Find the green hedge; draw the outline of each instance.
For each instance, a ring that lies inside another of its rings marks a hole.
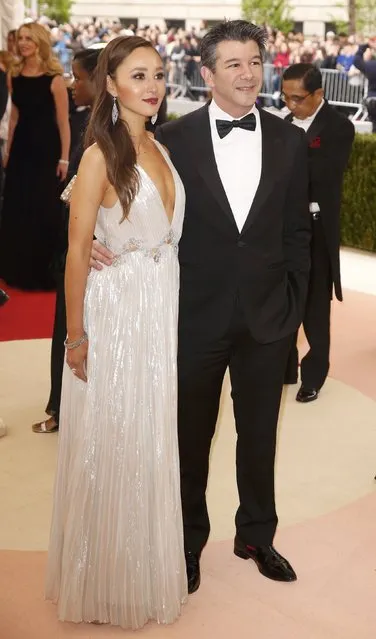
[[[341,222],[341,243],[346,246],[372,251],[376,252],[376,135],[368,135],[356,134],[354,142],[348,168],[345,174],[342,199]]]

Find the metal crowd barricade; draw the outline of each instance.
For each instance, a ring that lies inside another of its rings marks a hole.
[[[334,106],[341,106],[355,109],[354,120],[365,118],[363,102],[367,92],[367,80],[362,74],[350,76],[338,70],[321,69],[325,96],[330,104]],[[183,97],[196,100],[207,96],[210,90],[205,84],[201,76],[199,64],[188,65],[184,64],[179,67],[170,64],[166,73],[167,83],[171,98]],[[259,96],[265,99],[267,103],[271,104],[279,101],[279,96],[281,92],[282,76],[283,70],[276,69],[273,64],[264,64],[264,82]]]
[[[273,64],[269,63],[265,63],[263,68],[264,70],[264,81],[259,96],[266,99],[268,105],[272,104],[273,100],[275,97],[276,93],[280,94],[281,92],[282,77],[283,69],[276,69]]]
[[[339,70],[321,69],[325,96],[330,104],[334,106],[340,106],[355,109],[355,113],[351,118],[355,120],[364,120],[367,116],[367,112],[363,105],[364,100],[368,91],[368,83],[363,74],[349,75]],[[169,98],[187,98],[193,100],[201,100],[206,99],[210,92],[201,76],[199,64],[191,61],[185,62],[175,62],[167,59],[165,66],[166,81]],[[276,69],[273,64],[264,63],[264,82],[259,96],[263,98],[268,106],[279,102],[279,96],[281,92],[282,76],[284,69]],[[64,64],[65,73],[71,73],[71,54]]]
[[[361,115],[363,111],[363,102],[368,90],[368,84],[367,80],[363,74],[358,74],[350,76],[340,71],[336,70],[322,69],[323,83],[324,93],[329,103],[335,106],[341,106],[358,109],[353,117],[354,120],[358,119]]]
[[[170,61],[167,66],[166,73],[167,88],[169,89],[169,97],[172,98],[183,97],[195,100],[199,99],[200,96],[206,96],[210,91],[201,76],[199,64],[195,63],[190,65],[184,64],[180,66]]]
[[[167,87],[170,89],[170,98],[184,97],[194,99],[201,95],[205,97],[210,93],[210,89],[205,84],[200,72],[200,67],[198,62],[191,66],[183,65],[179,68],[172,62],[167,63],[166,76]],[[264,83],[259,96],[272,99],[275,91],[281,92],[281,75],[275,81],[275,67],[271,64],[264,64]],[[273,79],[275,84],[278,83],[273,91]]]

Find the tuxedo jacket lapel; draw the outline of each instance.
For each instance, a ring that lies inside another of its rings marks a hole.
[[[219,175],[216,163],[212,141],[208,109],[208,104],[197,111],[197,115],[191,122],[191,126],[185,130],[187,147],[193,149],[193,158],[197,165],[197,169],[201,175],[210,191],[217,201],[220,207],[233,227],[238,230],[228,199]],[[273,188],[280,167],[283,162],[283,149],[282,140],[277,133],[273,125],[275,116],[260,110],[260,118],[262,130],[262,165],[260,181],[251,207],[241,233],[245,232],[251,225],[255,217],[262,207]],[[252,171],[251,165],[248,170]]]
[[[222,183],[219,175],[216,163],[211,135],[208,104],[197,111],[197,116],[191,124],[191,128],[186,128],[186,141],[189,147],[193,147],[194,152],[193,156],[197,166],[197,169],[204,180],[210,192],[214,196],[222,210],[232,224],[237,229],[236,223]]]
[[[249,213],[241,232],[242,234],[247,231],[268,197],[274,186],[276,178],[280,171],[279,169],[283,162],[283,147],[282,140],[274,130],[273,119],[277,117],[267,113],[260,109],[260,118],[262,130],[262,165],[260,181]]]

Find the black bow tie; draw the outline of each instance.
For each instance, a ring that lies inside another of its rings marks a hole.
[[[256,128],[256,118],[253,112],[239,120],[234,120],[230,121],[224,120],[216,120],[216,125],[219,137],[222,139],[235,127],[244,129],[250,131],[254,131]]]

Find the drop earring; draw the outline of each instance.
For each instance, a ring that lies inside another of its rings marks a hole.
[[[158,113],[157,113],[151,117],[151,124],[154,126],[158,118]]]
[[[116,101],[116,97],[113,97],[112,117],[112,124],[115,125],[117,121],[119,116],[119,112]]]

